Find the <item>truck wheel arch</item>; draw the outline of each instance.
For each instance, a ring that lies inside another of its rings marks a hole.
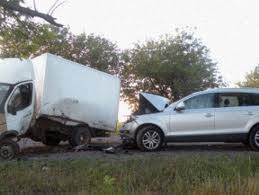
[[[0,140],[7,138],[13,138],[18,137],[18,132],[14,130],[9,130],[11,131],[7,131],[1,134],[0,136]]]
[[[95,132],[93,128],[92,128],[87,124],[81,124],[74,126],[74,129],[72,130],[79,128],[87,128],[90,132],[92,137],[96,136],[95,135]]]

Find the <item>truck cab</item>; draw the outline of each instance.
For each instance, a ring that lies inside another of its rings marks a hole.
[[[26,132],[30,127],[33,116],[34,108],[34,89],[33,82],[32,65],[30,61],[22,61],[18,59],[8,59],[0,61],[0,157],[4,159],[10,159],[14,157],[19,150],[19,147],[17,143],[18,137],[26,133]]]

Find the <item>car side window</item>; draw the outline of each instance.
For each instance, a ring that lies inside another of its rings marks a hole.
[[[198,95],[189,99],[185,101],[184,102],[185,108],[186,110],[191,109],[196,109],[213,108],[215,105],[215,95],[212,93],[208,94]]]
[[[259,106],[259,94],[251,94],[252,98],[252,105],[257,106]]]
[[[237,107],[246,106],[250,106],[252,105],[251,98],[250,94],[246,93],[222,93],[218,95],[218,107]]]
[[[16,111],[22,110],[27,107],[31,104],[32,96],[32,84],[25,84],[16,88],[9,101],[8,106],[10,106],[14,107]]]

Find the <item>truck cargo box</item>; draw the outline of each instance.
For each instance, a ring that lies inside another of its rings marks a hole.
[[[33,68],[32,64],[30,60],[22,60],[15,58],[9,58],[5,59],[0,59],[0,83],[5,83],[14,85],[22,81],[33,80]]]
[[[33,59],[32,60],[34,71],[36,95],[36,117],[38,118],[42,116],[50,117],[56,120],[62,121],[62,123],[72,125],[81,124],[87,124],[91,127],[111,131],[115,129],[117,123],[120,92],[120,80],[116,77],[108,74],[74,62],[65,59],[51,54],[44,54]]]

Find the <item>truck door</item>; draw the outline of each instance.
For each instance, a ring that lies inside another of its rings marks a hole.
[[[8,99],[5,108],[7,127],[8,130],[14,130],[18,132],[19,134],[23,134],[27,131],[30,126],[32,120],[34,108],[34,98],[33,83],[31,82],[26,82],[20,84],[15,87]]]

